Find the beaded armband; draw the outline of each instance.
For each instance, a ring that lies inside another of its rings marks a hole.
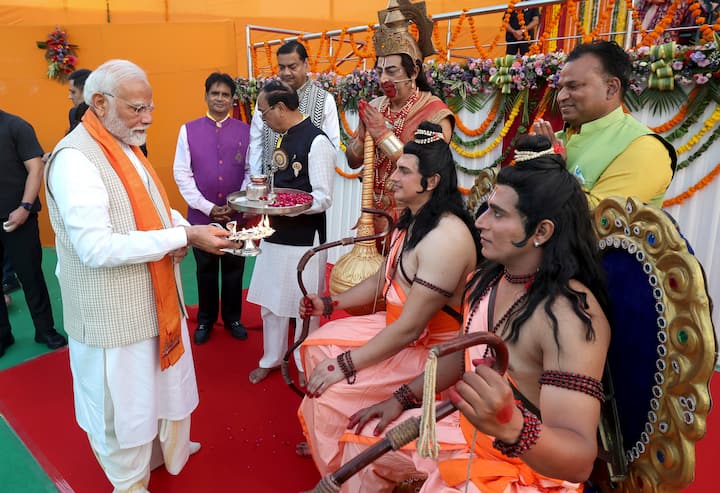
[[[421,407],[422,401],[417,398],[408,385],[404,384],[396,390],[393,395],[399,402],[404,410],[412,409]]]
[[[539,381],[540,385],[549,385],[575,391],[581,392],[596,398],[601,402],[605,402],[605,398],[602,381],[585,375],[568,372],[552,370],[547,370],[542,373]]]
[[[437,286],[416,276],[413,279],[413,283],[416,283],[434,291],[445,297],[450,298],[453,296],[453,293]]]
[[[522,411],[524,422],[519,439],[512,445],[498,439],[493,440],[493,447],[506,456],[512,458],[517,458],[534,446],[538,439],[543,425],[537,416],[525,408],[520,401],[516,401],[516,406]]]
[[[355,383],[356,379],[356,372],[351,356],[350,350],[342,353],[337,356],[337,362],[341,370],[347,381],[347,383],[351,385]]]

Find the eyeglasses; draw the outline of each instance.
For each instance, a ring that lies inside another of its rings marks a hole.
[[[155,110],[155,105],[152,103],[148,105],[142,104],[135,104],[128,101],[124,99],[110,93],[104,92],[102,93],[107,96],[112,97],[122,102],[132,109],[136,115],[140,115],[146,112],[151,113]]]
[[[257,109],[260,113],[262,118],[265,119],[266,113],[273,109],[275,106],[276,105],[272,105],[264,109],[260,109],[258,106]]]

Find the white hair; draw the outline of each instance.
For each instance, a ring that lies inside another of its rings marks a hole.
[[[84,101],[88,106],[92,107],[92,96],[95,94],[109,93],[114,95],[117,88],[127,81],[132,80],[141,80],[149,84],[146,73],[137,65],[127,60],[115,59],[106,62],[93,71],[87,79],[84,87],[83,94]]]

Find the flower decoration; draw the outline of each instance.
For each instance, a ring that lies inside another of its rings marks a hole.
[[[716,49],[718,34],[716,41],[698,46],[676,46],[674,51],[662,54],[648,46],[641,46],[629,53],[632,63],[629,97],[637,98],[641,95],[651,101],[668,100],[674,108],[679,106],[672,97],[678,91],[659,91],[649,83],[659,60],[663,60],[668,76],[673,78],[675,86],[687,86],[720,85],[720,50]],[[470,58],[464,63],[442,63],[430,62],[425,65],[425,75],[433,93],[446,102],[453,112],[457,112],[463,108],[475,113],[486,104],[499,89],[495,83],[498,79],[499,69],[494,60],[489,58]],[[504,72],[503,87],[508,87],[511,97],[523,91],[547,88],[555,92],[560,72],[567,56],[561,51],[549,53],[532,54],[508,58]],[[347,75],[338,75],[333,72],[310,74],[314,82],[334,96],[341,111],[356,110],[359,100],[369,100],[381,94],[378,71],[357,69]],[[259,89],[266,79],[240,79],[238,81],[238,96],[241,101],[253,104]]]
[[[240,78],[236,80],[236,96],[239,101],[245,103],[254,102],[267,79],[253,79],[255,78],[248,79]]]
[[[47,77],[64,82],[67,78],[75,69],[77,58],[74,51],[78,45],[73,45],[68,42],[67,33],[56,26],[54,31],[50,33],[45,41],[37,41],[37,47],[46,50],[45,57],[48,63]]]

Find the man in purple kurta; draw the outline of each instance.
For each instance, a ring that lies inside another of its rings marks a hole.
[[[229,74],[211,73],[205,83],[205,98],[208,109],[206,115],[183,125],[180,129],[174,163],[174,176],[180,192],[188,205],[188,221],[192,224],[226,223],[235,220],[239,228],[243,222],[242,216],[227,206],[227,194],[245,189],[249,176],[246,157],[249,140],[249,125],[229,117],[236,88],[235,82]],[[197,321],[198,325],[194,335],[194,343],[201,344],[208,340],[219,310],[225,326],[236,339],[247,339],[246,328],[241,324],[242,288],[244,257],[232,255],[217,256],[194,248],[199,300]],[[221,288],[219,293],[218,280],[221,271]]]

